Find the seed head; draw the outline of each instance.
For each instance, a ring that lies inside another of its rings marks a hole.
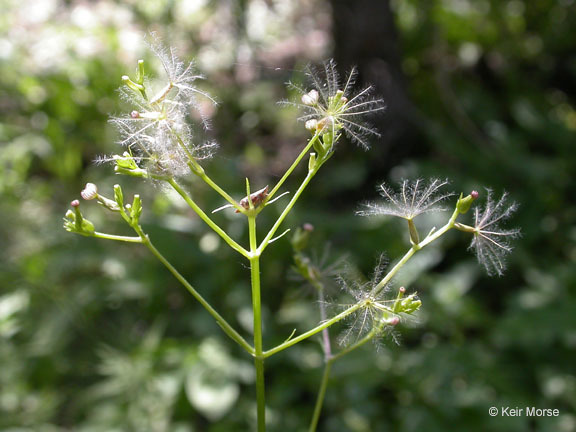
[[[366,122],[366,117],[374,113],[385,109],[382,99],[375,99],[370,96],[372,88],[368,87],[358,92],[354,93],[352,89],[357,75],[356,68],[351,71],[343,83],[336,69],[336,63],[331,59],[324,64],[323,70],[319,71],[312,67],[308,67],[306,74],[310,80],[309,88],[305,89],[293,83],[289,83],[289,86],[301,94],[301,103],[292,104],[301,108],[305,114],[299,119],[305,122],[306,128],[314,132],[332,132],[334,143],[342,130],[352,141],[365,149],[369,148],[368,137],[373,136],[379,137],[379,133]]]
[[[411,220],[420,214],[431,212],[445,210],[440,204],[444,200],[453,194],[449,192],[446,193],[440,190],[449,182],[446,180],[432,179],[427,182],[419,179],[414,181],[404,180],[400,183],[398,193],[384,183],[379,186],[380,195],[384,198],[384,202],[368,203],[363,204],[363,209],[356,213],[361,216],[386,215],[400,217],[409,220]]]
[[[479,263],[483,265],[489,275],[495,275],[502,276],[506,266],[505,257],[513,250],[509,240],[520,236],[520,229],[504,229],[500,225],[513,214],[517,210],[518,206],[515,202],[508,203],[508,195],[505,191],[501,198],[496,203],[492,197],[492,191],[486,188],[487,194],[486,203],[484,208],[474,208],[474,236],[469,248],[474,250]]]
[[[381,335],[392,333],[390,329],[400,323],[402,319],[407,319],[420,308],[421,303],[414,293],[404,298],[406,291],[403,287],[399,289],[397,295],[393,293],[389,285],[382,288],[378,287],[387,264],[383,254],[379,260],[369,282],[348,281],[344,276],[339,279],[343,289],[354,298],[355,302],[362,306],[352,315],[352,323],[340,338],[341,343],[347,344],[353,340],[357,340],[371,331]]]
[[[135,161],[154,174],[161,175],[177,176],[189,174],[190,170],[189,165],[192,159],[197,160],[211,157],[217,146],[214,142],[198,142],[193,133],[193,127],[189,118],[190,111],[198,110],[197,98],[199,95],[214,101],[211,97],[195,86],[195,81],[203,77],[196,73],[192,62],[186,63],[178,59],[173,49],[164,48],[155,35],[152,35],[151,49],[159,59],[166,76],[165,84],[155,92],[150,91],[151,87],[144,77],[140,77],[144,64],[140,62],[139,77],[137,84],[125,76],[123,80],[125,84],[120,90],[120,94],[133,108],[128,115],[113,117],[110,122],[120,131],[120,144],[129,148],[135,156]],[[208,123],[203,119],[202,124],[204,128],[208,128]]]

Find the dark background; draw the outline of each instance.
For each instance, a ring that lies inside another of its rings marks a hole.
[[[205,167],[212,177],[240,199],[247,175],[255,189],[275,182],[308,138],[294,111],[275,104],[290,96],[282,83],[300,79],[303,66],[334,56],[343,72],[357,64],[362,83],[372,83],[389,108],[376,123],[382,135],[367,153],[345,141],[302,198],[285,224],[286,228],[310,221],[315,227],[311,248],[326,265],[344,255],[363,274],[369,275],[381,251],[393,261],[408,248],[403,224],[353,216],[361,201],[376,198],[375,184],[405,178],[448,177],[455,192],[492,188],[498,197],[505,189],[521,207],[510,223],[522,229],[504,277],[488,278],[467,248],[470,239],[458,232],[447,234],[439,246],[423,251],[396,281],[419,293],[424,304],[416,325],[402,326],[400,346],[389,338],[344,357],[334,368],[319,431],[576,431],[576,227],[575,181],[576,11],[573,1],[420,0],[398,1],[178,1],[80,2],[56,1],[6,2],[0,24],[0,431],[240,431],[253,429],[254,393],[250,359],[237,349],[177,282],[144,248],[73,236],[61,229],[61,217],[88,180],[110,194],[114,183],[122,183],[126,194],[140,193],[144,198],[143,224],[159,248],[219,310],[249,338],[251,314],[249,271],[239,255],[229,250],[175,197],[157,185],[114,176],[110,166],[94,166],[94,157],[119,151],[106,117],[124,110],[115,92],[122,74],[133,73],[138,57],[152,60],[143,39],[153,29],[186,59],[194,58],[207,79],[202,86],[221,102],[212,115],[213,129],[204,135],[218,140],[222,149]],[[267,370],[270,430],[306,430],[321,374],[321,349],[313,339],[271,358]],[[262,268],[266,347],[282,342],[294,329],[305,330],[319,321],[315,299],[291,273],[291,252],[287,238],[268,248]],[[559,418],[489,417],[489,406],[558,408]],[[125,227],[96,205],[83,208],[101,231],[129,234]],[[207,211],[222,205],[221,200],[201,183],[192,180],[187,186]],[[240,216],[223,212],[216,219],[237,239],[246,242],[246,227]],[[270,224],[276,209],[258,219],[262,226]],[[286,188],[297,187],[300,169]],[[333,301],[342,301],[335,285]]]

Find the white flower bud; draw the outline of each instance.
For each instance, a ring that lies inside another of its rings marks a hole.
[[[311,131],[315,131],[317,128],[318,124],[317,120],[313,119],[306,121],[305,126],[306,129]]]
[[[98,190],[96,185],[92,183],[87,183],[85,187],[81,192],[81,197],[85,200],[92,200],[98,197]]]
[[[303,104],[310,106],[313,106],[317,104],[319,99],[319,94],[317,90],[314,89],[309,92],[308,93],[303,95],[301,99]]]

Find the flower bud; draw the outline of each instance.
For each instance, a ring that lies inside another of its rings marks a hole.
[[[479,194],[477,191],[472,191],[468,196],[464,197],[460,196],[460,198],[457,203],[457,208],[459,213],[461,214],[465,214],[470,208],[473,202],[478,198]]]
[[[144,90],[143,86],[133,81],[127,75],[123,75],[122,78],[123,83],[134,91],[136,92],[140,92]]]
[[[347,102],[347,100],[344,96],[344,92],[341,90],[337,90],[335,94],[331,99],[331,104],[334,104],[335,107],[339,107],[345,103]]]
[[[387,324],[391,326],[395,326],[400,323],[400,318],[396,316],[393,317],[387,320]]]
[[[397,297],[393,307],[393,312],[396,313],[400,312],[402,305],[402,300],[406,291],[405,287],[400,287],[398,291]]]
[[[412,294],[409,296],[401,301],[400,311],[404,313],[409,314],[413,313],[419,309],[421,307],[422,303],[420,299],[415,295],[417,294]]]
[[[309,171],[311,171],[315,168],[316,164],[316,153],[312,153],[314,152],[310,153],[310,157],[308,167]]]
[[[318,121],[314,119],[313,119],[306,121],[305,126],[306,129],[312,132],[314,132],[317,130],[318,126]]]
[[[319,94],[317,90],[314,89],[303,95],[301,99],[304,105],[313,106],[317,104],[319,99]]]
[[[140,117],[140,113],[138,111],[134,110],[132,112],[131,110],[130,116],[132,119],[136,119]]]
[[[80,202],[77,200],[73,200],[70,204],[73,208],[73,210],[68,210],[65,215],[64,222],[64,227],[67,231],[76,233],[87,236],[92,236],[95,231],[94,224],[84,218],[80,210]]]
[[[294,236],[292,237],[291,242],[293,248],[296,252],[300,252],[306,248],[310,237],[310,235],[313,230],[313,226],[310,224],[305,224],[301,227],[298,227],[295,232]]]
[[[116,202],[119,208],[123,207],[124,203],[123,190],[122,192],[121,185],[117,184],[113,186],[114,192],[114,199]]]
[[[140,197],[137,193],[134,197],[132,205],[130,211],[130,216],[133,222],[134,223],[138,223],[138,221],[142,212],[142,206]]]
[[[144,60],[140,59],[139,61],[138,59],[138,64],[137,79],[136,79],[138,84],[142,85],[144,82],[145,75]]]
[[[98,197],[98,190],[96,185],[92,183],[87,183],[85,187],[81,192],[81,197],[85,200],[92,200]]]

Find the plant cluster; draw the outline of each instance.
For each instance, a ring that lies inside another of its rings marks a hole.
[[[300,93],[300,101],[291,103],[303,109],[301,120],[312,135],[294,161],[275,185],[254,191],[247,178],[245,196],[237,200],[211,179],[202,166],[202,161],[213,154],[216,146],[213,142],[198,142],[189,114],[197,108],[197,98],[213,99],[194,85],[199,78],[192,63],[185,63],[178,59],[173,50],[164,50],[156,43],[153,47],[166,73],[166,84],[154,92],[147,77],[144,61],[139,61],[135,78],[123,77],[122,97],[133,105],[131,112],[110,120],[119,131],[124,152],[100,159],[113,164],[116,173],[153,180],[165,184],[175,190],[198,216],[235,251],[248,261],[251,273],[253,320],[253,341],[249,341],[203,297],[201,293],[156,248],[140,222],[143,206],[139,194],[127,201],[120,186],[115,184],[112,197],[105,197],[95,184],[89,182],[81,193],[82,200],[93,200],[120,217],[136,234],[127,236],[101,232],[82,214],[80,200],[74,200],[64,219],[64,229],[83,236],[143,244],[172,273],[217,322],[226,334],[253,358],[256,375],[257,431],[266,429],[265,410],[266,399],[264,365],[268,358],[309,338],[320,334],[325,360],[325,368],[309,430],[316,431],[333,362],[367,343],[393,333],[400,323],[417,312],[422,304],[416,293],[410,293],[403,287],[395,289],[392,284],[394,277],[413,255],[453,229],[472,235],[471,246],[489,274],[503,274],[505,255],[512,250],[508,240],[518,235],[518,231],[502,228],[501,224],[517,207],[508,203],[506,193],[495,203],[489,190],[484,208],[474,207],[474,225],[466,225],[459,220],[476,202],[480,193],[461,194],[453,201],[454,209],[444,225],[421,236],[415,221],[420,214],[443,210],[453,194],[445,191],[448,182],[439,179],[403,181],[397,190],[385,183],[379,186],[383,201],[363,204],[358,216],[395,216],[406,220],[410,243],[408,251],[387,270],[381,259],[368,283],[338,276],[351,301],[333,314],[326,307],[326,270],[317,265],[307,252],[307,243],[313,229],[309,224],[296,229],[291,239],[295,271],[315,289],[320,304],[319,323],[308,331],[289,335],[283,343],[271,348],[265,348],[263,335],[260,272],[260,258],[270,245],[290,231],[278,232],[290,212],[311,181],[334,153],[344,134],[363,149],[369,148],[368,137],[379,135],[366,121],[367,117],[384,109],[383,101],[372,97],[370,86],[354,93],[355,71],[351,71],[342,82],[333,61],[326,62],[322,71],[309,68],[310,88],[289,84]],[[249,245],[242,245],[218,225],[210,215],[196,203],[193,194],[182,185],[181,178],[191,175],[199,177],[228,203],[215,211],[231,208],[248,222]],[[306,174],[272,226],[262,235],[257,228],[257,216],[287,192],[280,193],[285,183],[305,158],[308,159]],[[333,348],[329,329],[343,319],[351,323],[339,339],[339,348]],[[202,128],[209,127],[201,115],[196,115]]]

